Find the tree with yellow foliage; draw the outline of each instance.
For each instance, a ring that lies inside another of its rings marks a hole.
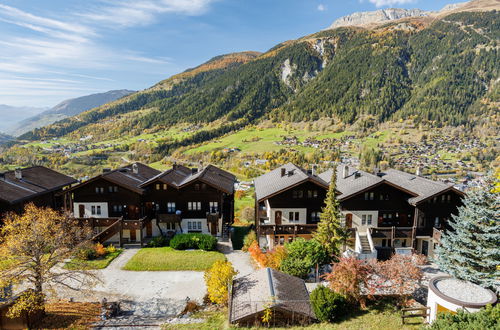
[[[219,260],[214,263],[211,268],[210,268],[205,272],[204,277],[206,283],[208,294],[209,299],[214,303],[218,304],[223,305],[227,304],[228,300],[228,289],[237,273],[234,269],[229,261],[223,261]]]
[[[76,290],[80,290],[92,286],[97,279],[94,274],[83,270],[67,270],[56,266],[74,255],[77,250],[89,243],[90,233],[88,229],[75,226],[74,220],[67,215],[48,208],[39,208],[31,203],[25,206],[23,214],[10,213],[3,220],[4,224],[0,231],[0,287],[5,287],[9,285],[19,285],[30,290],[24,291],[28,294],[21,299],[11,308],[10,317],[20,316],[23,311],[44,311],[44,300],[48,291],[54,291],[57,286]]]

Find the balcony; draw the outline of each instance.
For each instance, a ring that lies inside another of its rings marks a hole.
[[[370,228],[372,238],[392,239],[403,238],[403,239],[408,238],[412,238],[412,234],[413,228],[411,227],[372,227],[374,228]]]
[[[75,219],[78,223],[78,225],[83,226],[88,226],[92,228],[99,227],[108,227],[110,226],[118,220],[123,218],[119,217],[112,217],[110,218],[75,218]]]
[[[172,213],[173,214],[158,214],[157,217],[157,221],[160,223],[180,223],[181,221],[181,215],[176,214]]]
[[[295,224],[293,225],[262,225],[258,226],[260,235],[291,235],[308,234],[312,234],[317,228],[317,224]]]

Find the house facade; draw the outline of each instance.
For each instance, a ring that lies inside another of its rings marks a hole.
[[[36,166],[22,169],[0,173],[0,219],[6,212],[15,212],[19,213],[23,212],[25,205],[31,202],[40,207],[50,207],[56,209],[64,208],[66,201],[64,197],[63,191],[78,181],[73,178],[42,166]]]
[[[206,167],[193,169],[177,165],[163,173],[140,163],[136,163],[113,171],[107,170],[102,174],[76,186],[71,189],[72,211],[75,218],[80,222],[93,228],[96,235],[94,240],[122,245],[126,243],[143,243],[149,238],[161,235],[192,232],[205,233],[223,237],[229,235],[229,227],[233,220],[234,196],[234,183],[236,179],[232,174],[210,165]]]
[[[407,173],[392,169],[374,174],[369,173],[346,165],[339,165],[335,170],[337,195],[343,216],[343,221],[346,227],[350,228],[352,236],[352,246],[348,248],[347,254],[351,254],[363,259],[376,258],[386,259],[394,252],[401,253],[409,253],[414,250],[425,255],[432,256],[435,247],[439,242],[441,231],[447,229],[447,223],[452,214],[456,214],[460,205],[463,193],[448,185],[443,183],[427,179],[419,175]],[[333,169],[317,175],[316,181],[321,182],[328,186],[333,174]],[[271,248],[275,246],[276,239],[267,236],[263,243]],[[261,238],[267,229],[261,217],[256,224],[261,226]],[[265,184],[265,181],[256,180],[256,191],[258,190],[257,185]],[[317,228],[312,225],[306,229],[312,232]],[[288,206],[294,205],[293,199],[289,199]],[[314,202],[312,208],[318,207]],[[267,224],[276,225],[272,221]],[[285,190],[294,189],[290,187]]]
[[[272,248],[290,241],[297,237],[310,238],[319,221],[319,215],[324,204],[329,184],[311,171],[307,171],[291,163],[288,163],[255,179],[256,221],[256,227],[259,234],[259,245]]]

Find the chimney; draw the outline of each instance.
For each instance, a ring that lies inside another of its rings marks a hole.
[[[284,177],[286,174],[286,169],[285,168],[281,168],[281,177]]]
[[[17,168],[16,170],[15,168],[15,177],[16,179],[21,180],[22,178],[22,173],[21,169]]]
[[[421,176],[422,174],[422,169],[419,165],[416,169],[416,174],[417,176]]]
[[[349,175],[349,169],[348,165],[344,165],[343,170],[343,177],[344,179],[348,177]]]
[[[315,163],[312,167],[312,175],[315,176],[317,175],[317,166]]]
[[[134,163],[132,166],[132,172],[135,174],[139,174],[139,168],[137,164],[138,163]]]

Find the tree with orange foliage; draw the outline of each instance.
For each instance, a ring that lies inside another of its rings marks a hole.
[[[331,273],[327,274],[325,277],[329,284],[331,289],[336,292],[345,296],[351,303],[359,303],[363,309],[366,307],[366,297],[362,292],[368,288],[369,288],[369,278],[373,271],[372,265],[356,258],[352,257],[341,257],[337,263],[334,263]]]
[[[23,311],[36,311],[44,312],[44,300],[47,290],[52,290],[58,286],[78,290],[91,286],[97,279],[94,274],[83,270],[67,270],[55,266],[74,255],[79,248],[89,242],[90,231],[75,225],[74,221],[67,215],[60,213],[49,208],[39,208],[31,203],[25,206],[23,215],[11,213],[4,218],[4,224],[0,231],[0,287],[19,284],[28,287],[29,296],[19,300],[12,308],[11,317],[19,316]]]

